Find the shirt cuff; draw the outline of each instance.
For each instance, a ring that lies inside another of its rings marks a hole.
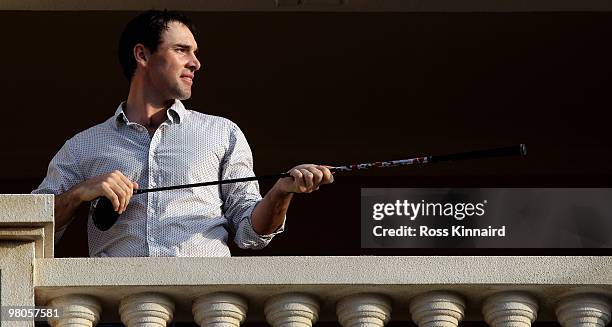
[[[283,218],[283,223],[273,232],[269,234],[260,235],[255,231],[254,230],[252,223],[252,211],[254,210],[255,206],[253,206],[253,207],[248,214],[248,222],[249,226],[252,231],[252,233],[258,237],[258,238],[267,239],[272,239],[274,236],[283,232],[285,228],[286,214]]]
[[[239,233],[237,233],[235,241],[240,248],[247,249],[247,248],[254,249],[261,249],[267,246],[274,236],[283,232],[285,228],[286,214],[283,218],[283,223],[273,232],[269,234],[260,235],[253,229],[252,222],[252,213],[261,200],[249,208],[244,214],[241,224]]]

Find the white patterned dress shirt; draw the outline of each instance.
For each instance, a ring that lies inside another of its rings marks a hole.
[[[115,115],[102,123],[79,133],[67,141],[50,162],[47,175],[34,194],[62,194],[82,181],[117,170],[121,171],[127,178],[138,183],[140,188],[150,188],[254,176],[251,150],[243,134],[236,124],[225,118],[209,115],[186,109],[177,99],[167,111],[167,119],[151,136],[146,128],[137,123],[129,121],[123,111],[123,102],[117,109]],[[275,235],[284,230],[284,224],[274,233],[267,235],[258,235],[252,228],[251,213],[261,198],[258,182],[242,182],[215,186],[207,186],[134,195],[126,209],[113,227],[106,231],[100,231],[94,226],[90,212],[88,220],[89,255],[98,257],[169,256],[191,257],[218,256],[231,256],[227,245],[228,230],[235,234],[234,242],[241,248],[259,249],[265,247]],[[56,242],[63,236],[64,228],[56,233]]]

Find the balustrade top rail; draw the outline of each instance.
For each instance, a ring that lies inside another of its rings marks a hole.
[[[230,292],[242,295],[250,301],[248,320],[263,321],[263,303],[272,296],[288,292],[308,293],[318,297],[322,303],[320,321],[332,321],[336,320],[334,307],[339,299],[351,294],[367,292],[386,295],[393,299],[393,320],[409,321],[408,304],[414,296],[436,290],[454,291],[466,299],[466,320],[482,320],[481,307],[485,298],[501,291],[525,291],[536,297],[540,303],[539,320],[555,321],[554,308],[558,300],[573,293],[591,291],[612,297],[612,257],[507,257],[396,257],[364,256],[360,257],[245,257],[223,258],[78,258],[36,259],[37,275],[35,280],[36,302],[41,305],[52,299],[63,295],[79,293],[91,295],[101,300],[104,307],[113,308],[123,297],[140,292],[158,292],[171,297],[176,303],[178,321],[190,321],[192,301],[202,295],[217,292]],[[103,312],[105,321],[119,321],[116,310],[111,309]]]

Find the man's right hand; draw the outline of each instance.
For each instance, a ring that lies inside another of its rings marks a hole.
[[[122,172],[115,170],[113,172],[95,177],[78,184],[74,188],[75,194],[81,202],[91,201],[101,196],[108,198],[111,202],[113,204],[114,210],[121,214],[125,211],[135,189],[138,189],[138,184],[128,179]]]

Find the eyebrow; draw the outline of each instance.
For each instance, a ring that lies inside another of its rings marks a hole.
[[[173,47],[178,48],[189,50],[193,49],[192,48],[190,45],[186,44],[182,44],[178,43],[180,44],[174,44]],[[198,49],[197,47],[194,51],[194,53],[198,53]]]

